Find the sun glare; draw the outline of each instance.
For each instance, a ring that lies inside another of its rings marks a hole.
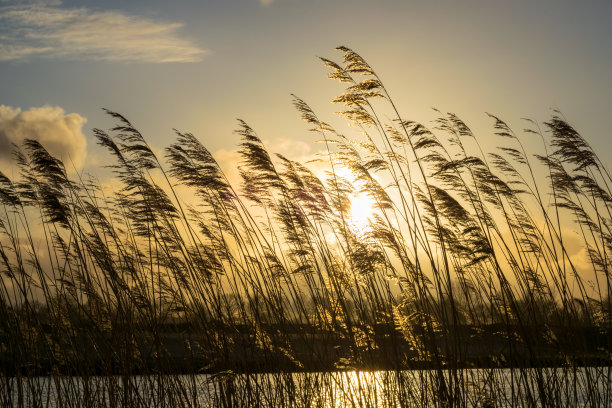
[[[369,225],[369,219],[372,215],[374,211],[374,201],[366,194],[356,194],[350,197],[351,205],[351,209],[350,211],[351,219],[355,227],[359,229],[363,229]]]

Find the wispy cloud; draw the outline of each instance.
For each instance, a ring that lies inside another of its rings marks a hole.
[[[0,7],[0,60],[18,60],[38,58],[50,58],[81,59],[132,62],[195,62],[201,60],[206,51],[202,49],[190,41],[179,36],[178,31],[183,24],[152,20],[115,11],[94,11],[87,8],[63,8],[55,4],[27,3]]]

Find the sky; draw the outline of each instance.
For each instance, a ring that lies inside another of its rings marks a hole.
[[[291,104],[291,92],[305,99],[324,120],[332,122],[339,108],[329,103],[342,89],[326,77],[327,70],[316,56],[340,59],[335,47],[344,44],[361,54],[378,73],[405,118],[427,123],[435,117],[432,107],[457,114],[484,139],[493,132],[485,111],[498,115],[520,132],[525,117],[545,122],[556,108],[589,140],[608,167],[612,151],[607,121],[612,109],[612,1],[405,1],[324,0],[96,1],[0,1],[0,169],[10,161],[10,145],[26,138],[39,139],[50,151],[89,173],[106,164],[107,154],[95,146],[92,128],[109,129],[115,122],[102,112],[103,107],[125,115],[158,150],[173,142],[173,128],[196,135],[210,150],[231,162],[239,137],[234,134],[238,118],[244,119],[271,147],[296,159],[309,157],[313,151],[312,137]]]

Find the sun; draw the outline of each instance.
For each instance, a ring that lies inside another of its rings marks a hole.
[[[370,219],[374,212],[374,202],[370,196],[366,194],[354,194],[349,198],[351,203],[350,214],[351,220],[353,224],[357,229],[362,230],[366,228],[369,225]]]

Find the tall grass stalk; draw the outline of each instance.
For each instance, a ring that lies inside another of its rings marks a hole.
[[[294,105],[322,145],[317,168],[326,167],[324,175],[284,156],[271,154],[255,131],[242,120],[238,125],[241,186],[233,185],[215,158],[193,135],[177,131],[175,140],[159,158],[138,130],[122,114],[106,111],[118,123],[108,131],[93,130],[98,143],[108,149],[117,183],[112,190],[78,174],[70,177],[64,164],[33,139],[19,146],[14,159],[21,175],[13,181],[0,173],[0,342],[1,352],[0,403],[5,406],[367,406],[587,406],[610,406],[611,297],[610,270],[612,247],[612,177],[587,141],[557,111],[543,124],[531,120],[519,135],[501,119],[491,114],[493,135],[478,136],[455,114],[438,112],[438,118],[430,127],[403,117],[379,76],[359,54],[339,46],[342,62],[322,58],[332,77],[347,86],[335,100],[350,127],[350,137],[320,119],[305,101],[294,95]],[[368,197],[374,208],[364,226],[350,209],[357,197]],[[499,139],[497,151],[485,152],[480,143],[491,136]],[[527,151],[535,141],[543,145],[538,155]]]

